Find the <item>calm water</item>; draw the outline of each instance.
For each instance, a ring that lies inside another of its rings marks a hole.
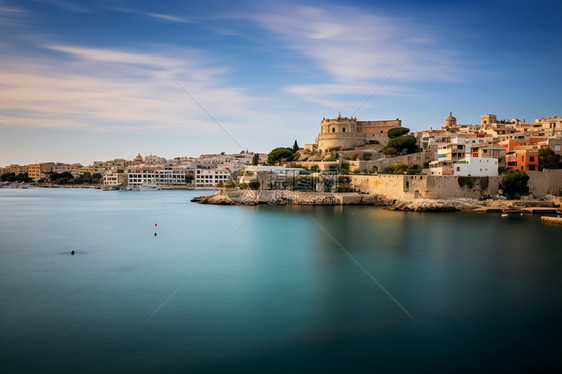
[[[371,207],[225,207],[200,205],[188,202],[201,191],[114,192],[46,189],[4,190],[0,190],[0,372],[5,373],[61,373],[338,372],[534,372],[560,368],[562,293],[562,227],[541,224],[538,216],[510,216],[455,213],[429,214],[391,212]],[[415,322],[378,286],[377,281],[415,318]],[[371,278],[347,254],[353,256]]]

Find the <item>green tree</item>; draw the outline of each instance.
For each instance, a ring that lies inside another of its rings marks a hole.
[[[254,190],[258,190],[260,186],[260,182],[258,181],[250,181],[248,185],[250,189]]]
[[[0,178],[3,182],[11,182],[15,181],[15,177],[16,177],[15,173],[4,173]]]
[[[295,139],[292,149],[293,153],[296,153],[299,149],[299,147],[296,139]]]
[[[91,177],[91,183],[96,184],[100,183],[103,177],[102,176],[100,173],[94,173]]]
[[[510,199],[518,198],[522,195],[529,193],[528,183],[529,177],[524,171],[516,170],[509,170],[505,175],[500,183],[500,187],[505,195]]]
[[[391,155],[402,152],[405,150],[407,154],[417,152],[418,148],[416,144],[416,138],[409,136],[399,136],[401,137],[392,138],[388,143],[382,150],[384,154]]]
[[[539,170],[548,169],[558,169],[562,168],[562,163],[561,156],[556,154],[552,149],[548,148],[543,148],[539,150]]]
[[[341,165],[341,173],[344,174],[349,174],[350,170],[350,164],[347,162],[342,162]]]
[[[396,127],[398,128],[393,128],[389,130],[388,130],[387,134],[389,138],[396,138],[406,134],[410,132],[410,130],[409,128],[401,127]]]
[[[252,158],[252,165],[257,166],[259,163],[259,154],[255,153],[254,154]]]
[[[275,165],[276,163],[280,163],[283,161],[290,161],[292,160],[293,152],[291,148],[284,147],[280,147],[272,150],[268,155],[267,164],[270,165]]]
[[[421,174],[422,169],[417,165],[410,164],[404,163],[396,163],[394,164],[393,164],[389,167],[385,168],[382,173],[385,174],[390,174],[401,175],[405,174],[412,175]]]

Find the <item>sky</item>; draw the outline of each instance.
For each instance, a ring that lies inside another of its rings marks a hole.
[[[359,120],[402,119],[402,125],[414,131],[440,126],[451,111],[460,124],[479,124],[481,114],[492,113],[503,119],[529,120],[562,114],[562,25],[559,20],[562,2],[556,0],[434,1],[387,0],[377,1],[276,1],[86,0],[0,0],[0,166],[50,161],[83,163],[152,154],[168,158],[209,153],[267,152],[276,147],[314,143],[323,117],[354,116]]]

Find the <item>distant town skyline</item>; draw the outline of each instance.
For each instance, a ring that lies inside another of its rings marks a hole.
[[[513,0],[450,2],[380,1],[374,5],[366,1],[324,1],[284,2],[272,1],[206,2],[178,1],[132,1],[0,0],[0,162],[0,166],[50,161],[90,163],[94,161],[151,154],[169,158],[207,153],[266,152],[277,146],[291,146],[296,138],[300,145],[314,142],[322,117],[353,116],[363,120],[390,120],[398,118],[413,131],[441,126],[451,110],[461,124],[479,123],[481,114],[492,113],[500,118],[532,121],[536,118],[560,115],[561,88],[562,26],[557,18],[562,10],[561,2]],[[187,95],[158,64],[162,65],[188,93]],[[376,91],[376,95],[361,107],[365,100]],[[221,126],[237,141],[230,139]]]

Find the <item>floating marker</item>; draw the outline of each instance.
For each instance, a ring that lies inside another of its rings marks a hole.
[[[70,253],[72,254],[70,255],[72,255],[76,254],[75,253],[74,249],[73,251],[72,249]]]
[[[154,226],[157,227],[157,223],[155,223]]]
[[[154,236],[157,236],[157,233],[155,231]]]

